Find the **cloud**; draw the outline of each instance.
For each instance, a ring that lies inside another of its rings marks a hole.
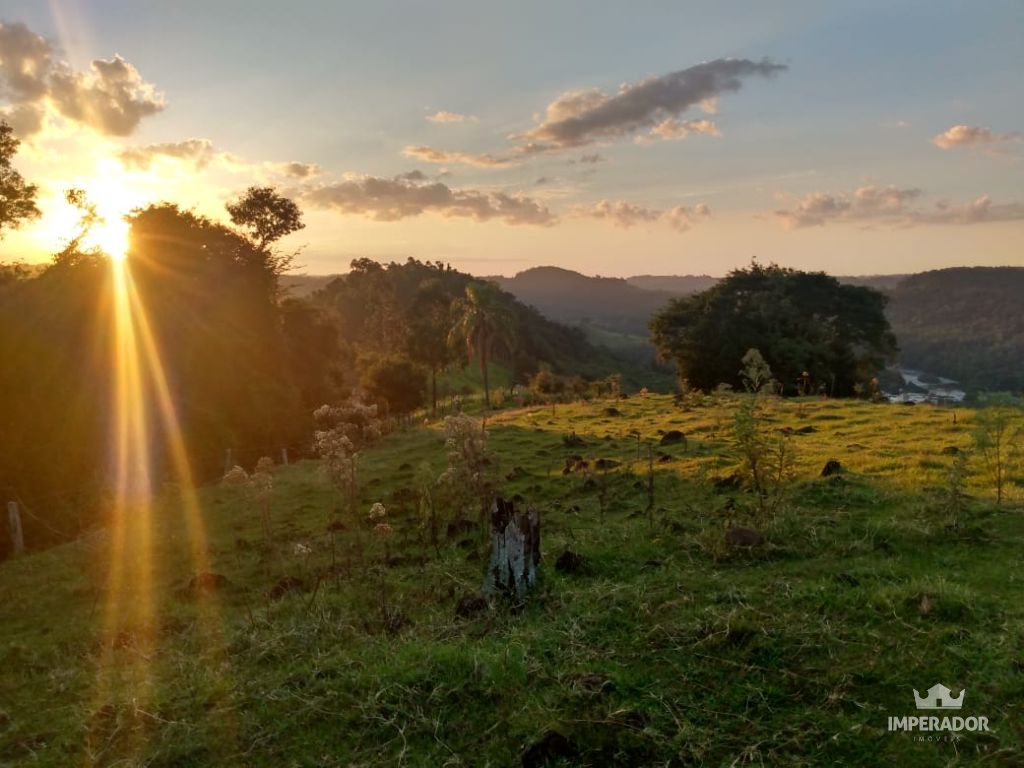
[[[468,121],[475,122],[477,118],[475,116],[441,110],[431,115],[426,116],[427,121],[438,124],[455,123],[460,123]]]
[[[980,145],[990,145],[1014,140],[1020,137],[1017,133],[999,134],[986,127],[960,124],[949,128],[932,139],[934,145],[945,150],[961,147]]]
[[[913,188],[881,187],[870,185],[857,188],[852,195],[813,192],[799,200],[795,208],[776,210],[775,214],[787,229],[796,229],[823,225],[828,222],[873,219],[897,219],[909,213],[905,204],[923,194],[920,189]]]
[[[135,67],[118,55],[110,59],[94,59],[86,72],[77,71],[58,57],[59,51],[47,40],[20,23],[0,24],[0,97],[9,103],[3,114],[9,116],[25,136],[40,132],[47,108],[67,119],[88,127],[102,134],[116,136],[129,136],[144,118],[162,111],[166,107],[163,98],[150,83],[146,82]]]
[[[23,131],[36,132],[42,127],[42,107],[49,104],[64,117],[89,126],[104,134],[121,136],[130,134],[144,117],[157,113],[164,108],[163,100],[130,63],[118,56],[108,60],[98,59],[93,61],[88,72],[76,72],[66,63],[55,58],[57,51],[46,39],[34,33],[22,24],[0,24],[0,94],[12,104],[6,114],[14,116],[31,116],[30,120],[22,120]]]
[[[161,112],[166,105],[162,97],[156,93],[152,85],[144,81],[136,68],[116,54],[112,60],[97,59],[92,62],[88,73],[75,72],[65,68],[55,72],[51,79],[50,97],[62,115],[91,127],[101,133],[116,136],[126,136],[132,133],[143,118]]]
[[[322,171],[321,167],[318,164],[293,161],[273,164],[273,167],[279,174],[293,178],[300,179],[308,178],[319,175]]]
[[[508,156],[498,156],[487,153],[481,154],[476,154],[438,149],[423,145],[413,145],[404,147],[402,155],[431,163],[454,163],[486,168],[503,167],[513,165],[518,162],[515,158]]]
[[[1024,220],[1024,202],[1014,202],[998,204],[992,202],[988,195],[983,195],[968,203],[960,205],[952,205],[944,201],[937,203],[932,211],[916,212],[911,215],[911,223],[967,225],[998,222]]]
[[[702,203],[690,208],[680,205],[669,209],[663,213],[664,220],[674,229],[679,232],[685,232],[701,220],[708,219],[711,215],[710,207]]]
[[[194,138],[178,142],[159,143],[142,146],[127,147],[119,153],[119,158],[125,167],[142,170],[148,169],[157,158],[166,157],[191,163],[197,168],[205,168],[215,155],[212,142],[207,139]]]
[[[914,188],[882,187],[871,185],[857,188],[852,195],[820,192],[811,193],[800,199],[794,208],[775,211],[775,215],[787,230],[818,226],[833,222],[883,222],[893,226],[908,227],[924,224],[974,224],[1024,219],[1024,203],[1016,202],[995,204],[986,194],[967,204],[955,205],[942,201],[929,208],[913,207],[913,203],[923,196],[922,190]]]
[[[312,206],[345,214],[363,215],[378,221],[395,221],[428,213],[435,213],[447,218],[463,217],[481,221],[500,220],[513,225],[551,225],[557,220],[545,205],[528,196],[469,189],[454,189],[440,182],[424,183],[401,178],[390,179],[366,176],[323,185],[307,192],[303,198]]]
[[[722,135],[714,122],[706,119],[681,121],[675,118],[667,118],[653,127],[647,137],[638,137],[638,140],[654,138],[654,139],[671,140],[683,139],[693,134],[702,134],[716,137]]]
[[[512,136],[523,143],[520,151],[530,154],[589,145],[598,141],[620,139],[654,128],[668,119],[677,117],[692,107],[714,108],[712,100],[724,93],[737,91],[742,87],[743,79],[754,76],[771,77],[788,68],[765,59],[757,62],[746,59],[718,59],[664,75],[621,86],[617,93],[611,95],[595,88],[565,92],[547,106],[544,118],[531,130]]]
[[[640,224],[664,221],[677,232],[685,232],[700,220],[710,217],[711,213],[707,205],[702,203],[690,208],[681,205],[665,210],[651,208],[623,201],[602,200],[591,206],[577,206],[573,211],[573,215],[607,221],[618,228],[627,229]]]
[[[656,221],[661,215],[661,211],[622,201],[601,200],[590,207],[577,207],[574,211],[577,215],[607,221],[620,228],[628,229],[638,224]]]

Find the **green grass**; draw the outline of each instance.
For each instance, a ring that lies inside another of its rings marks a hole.
[[[408,491],[420,461],[442,470],[445,450],[437,427],[391,435],[362,459],[362,504],[384,501],[395,529],[386,568],[380,541],[369,544],[362,563],[352,559],[353,530],[338,533],[333,548],[325,527],[339,501],[309,462],[277,470],[272,514],[277,543],[264,546],[258,515],[233,488],[209,487],[199,493],[212,570],[229,582],[210,596],[195,599],[183,590],[196,569],[181,494],[170,489],[153,512],[151,546],[145,545],[141,518],[125,529],[125,557],[111,557],[119,537],[111,530],[0,566],[0,765],[519,766],[524,750],[554,730],[571,740],[577,754],[550,765],[1016,765],[1024,743],[1024,613],[1022,488],[998,510],[982,477],[971,477],[969,513],[960,532],[949,531],[938,500],[951,460],[943,448],[969,445],[970,412],[936,408],[809,400],[779,403],[771,426],[814,429],[793,435],[798,477],[785,512],[772,521],[754,521],[750,493],[713,486],[736,471],[729,430],[736,398],[711,399],[687,410],[655,397],[503,412],[487,424],[506,495],[519,494],[542,509],[543,579],[529,602],[459,619],[454,606],[481,584],[479,536],[455,537],[436,554],[424,544]],[[988,716],[992,732],[965,735],[958,744],[921,743],[887,729],[887,717],[915,715],[913,694],[940,682],[966,691],[963,715]],[[671,428],[685,431],[689,444],[654,449],[672,457],[655,465],[656,508],[653,527],[644,513],[646,461],[636,462],[638,432],[645,447]],[[747,554],[725,548],[722,533],[728,519],[760,528],[767,543]],[[623,462],[600,483],[561,470],[571,453]],[[586,571],[562,575],[552,565],[566,547],[586,557]],[[116,562],[126,562],[120,602],[109,598]],[[818,476],[830,457],[846,468],[839,481]],[[267,593],[287,576],[297,588],[271,599]],[[563,448],[562,436],[574,430],[585,446]]]

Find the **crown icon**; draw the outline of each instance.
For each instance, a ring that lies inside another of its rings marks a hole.
[[[930,695],[922,698],[915,688],[914,691],[917,709],[960,709],[962,705],[965,692],[964,688],[958,697],[953,697],[949,688],[941,684],[936,684],[926,692]]]

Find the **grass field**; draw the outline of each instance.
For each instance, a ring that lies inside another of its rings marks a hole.
[[[390,435],[361,459],[361,501],[385,503],[396,535],[367,543],[363,558],[352,558],[355,530],[326,531],[340,500],[309,461],[277,469],[271,512],[275,543],[264,544],[259,514],[235,488],[201,488],[196,498],[209,548],[207,563],[197,539],[188,489],[167,488],[152,512],[67,545],[0,565],[0,765],[510,766],[517,765],[695,765],[1019,765],[1024,744],[1024,478],[1018,465],[1002,508],[973,460],[967,513],[955,531],[941,505],[954,447],[969,447],[972,412],[940,408],[821,400],[783,401],[773,406],[770,427],[790,431],[798,474],[783,511],[771,520],[754,520],[751,495],[730,482],[736,468],[730,427],[739,396],[720,396],[683,408],[664,396],[500,412],[487,423],[505,495],[519,494],[542,510],[542,583],[527,603],[456,616],[457,602],[478,590],[482,575],[480,534],[458,533],[437,552],[425,544],[411,490],[422,461],[437,475],[445,463],[440,425]],[[961,716],[986,716],[992,731],[966,734],[958,741],[917,742],[911,734],[887,731],[887,717],[916,715],[914,696],[938,683],[966,692]],[[766,543],[747,552],[724,546],[726,523],[757,526]],[[620,462],[605,474],[562,473],[569,454]],[[647,444],[656,452],[654,520],[646,514]],[[575,572],[558,572],[553,563],[568,548],[585,559]],[[225,577],[205,591],[188,588],[198,569]],[[683,430],[687,443],[658,447],[660,432]],[[839,478],[819,476],[829,458],[842,462]],[[562,437],[574,431],[585,445],[566,448]]]

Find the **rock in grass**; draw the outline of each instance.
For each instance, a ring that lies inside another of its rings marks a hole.
[[[579,447],[584,445],[586,442],[573,431],[570,435],[563,436],[562,440],[564,447]]]
[[[961,451],[959,447],[954,445],[950,445],[945,447],[940,452],[944,455],[958,455]]]
[[[190,579],[185,589],[185,593],[192,596],[198,596],[218,591],[229,585],[229,580],[224,576],[220,574],[209,572],[199,572]]]
[[[558,557],[555,563],[555,570],[560,573],[574,574],[583,572],[586,568],[586,557],[567,549]]]
[[[488,601],[482,596],[478,594],[470,594],[462,597],[458,602],[455,609],[456,616],[464,618],[468,618],[488,609]]]
[[[291,592],[302,591],[305,586],[303,581],[296,577],[288,576],[284,576],[274,584],[269,591],[269,596],[273,599],[278,599]]]
[[[841,463],[836,459],[828,459],[821,472],[821,477],[827,477],[840,474],[843,470]]]
[[[617,460],[604,458],[599,458],[594,463],[595,469],[602,470],[612,469],[621,465],[621,462]]]
[[[603,409],[602,414],[607,417],[617,417],[622,415],[620,410],[614,407],[607,407]]]
[[[553,730],[549,730],[540,739],[525,750],[521,758],[522,768],[541,768],[547,765],[552,761],[562,758],[570,760],[578,756],[578,749],[574,743],[563,734]]]
[[[687,441],[685,435],[682,431],[674,429],[667,432],[661,437],[660,442],[661,445],[669,445],[682,443],[685,447]]]
[[[725,491],[737,489],[741,486],[741,478],[736,474],[734,473],[727,476],[717,478],[713,480],[713,487],[718,491]]]
[[[727,529],[725,536],[726,544],[733,547],[744,548],[752,548],[762,545],[764,540],[761,534],[753,529],[735,526]]]

